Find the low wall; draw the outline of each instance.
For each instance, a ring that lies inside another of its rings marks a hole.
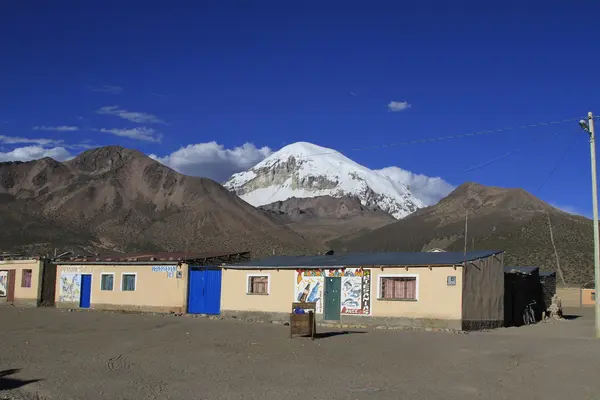
[[[424,329],[433,328],[459,330],[463,330],[463,324],[461,320],[450,320],[423,318],[385,317],[360,316],[342,315],[340,323],[342,325],[350,324],[371,327],[385,326],[392,327],[420,328]],[[277,312],[242,311],[228,310],[223,310],[221,315],[226,318],[237,318],[260,322],[289,322],[289,313]],[[316,317],[317,322],[323,322],[323,314],[317,314]],[[475,324],[471,324],[466,327],[471,327]],[[499,325],[493,327],[501,326],[502,320]],[[475,321],[478,323],[484,322],[482,321]]]
[[[563,307],[581,307],[581,288],[577,287],[557,287],[556,292],[558,296],[561,300]]]
[[[183,313],[186,311],[184,306],[176,307],[178,306],[154,306],[132,305],[110,304],[92,304],[89,310],[110,311],[139,312],[162,313]],[[63,309],[80,309],[78,302],[57,302],[55,307]]]

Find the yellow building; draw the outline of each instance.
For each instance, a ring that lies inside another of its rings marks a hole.
[[[220,288],[220,268],[205,267],[228,261],[248,259],[249,252],[231,254],[215,253],[206,254],[174,253],[159,253],[109,256],[105,257],[74,258],[53,262],[56,266],[55,301],[56,307],[151,312],[163,312],[213,314],[219,314]],[[211,283],[218,280],[218,286]]]
[[[37,258],[20,258],[0,257],[0,302],[5,302],[11,304],[29,306],[38,306],[41,296],[41,279],[44,266],[44,262]]]
[[[472,330],[504,326],[504,277],[502,252],[478,251],[465,254],[449,252],[393,253],[367,253],[305,257],[271,257],[261,260],[223,266],[221,297],[221,313],[226,316],[263,318],[267,320],[287,319],[294,301],[316,302],[317,318],[321,320],[372,325],[391,325]]]

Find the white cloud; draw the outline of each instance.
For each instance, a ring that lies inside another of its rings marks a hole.
[[[64,142],[62,140],[58,140],[42,138],[28,138],[8,136],[0,135],[0,143],[7,144],[36,144],[42,146],[62,144]]]
[[[431,177],[420,174],[416,174],[398,167],[389,167],[375,171],[387,177],[393,182],[397,184],[401,184],[407,186],[415,196],[422,200],[427,205],[434,205],[441,199],[449,194],[456,187],[439,177]]]
[[[90,87],[90,90],[98,92],[114,94],[119,94],[123,92],[124,91],[122,87],[118,86],[110,85],[105,85],[101,86],[94,86]]]
[[[124,109],[119,108],[116,104],[115,106],[104,106],[95,112],[102,115],[110,115],[117,116],[124,119],[128,120],[132,122],[141,123],[163,123],[165,122],[154,115],[146,113],[129,111]]]
[[[388,103],[387,107],[390,112],[398,112],[403,111],[411,107],[411,105],[406,101],[399,102],[397,101],[390,101],[390,103]]]
[[[151,154],[150,157],[170,167],[179,172],[187,175],[207,177],[220,182],[224,182],[235,173],[248,169],[254,166],[272,153],[271,149],[267,147],[257,148],[254,144],[248,143],[232,149],[227,149],[223,146],[213,141],[211,142],[194,144],[183,147],[170,154],[163,157]]]
[[[32,130],[51,131],[63,132],[78,131],[80,127],[74,126],[54,126],[56,127],[48,126],[34,126]]]
[[[26,146],[24,147],[16,148],[8,152],[0,152],[0,162],[15,161],[29,161],[46,157],[50,157],[58,161],[63,161],[72,158],[70,152],[63,147],[45,148],[41,146]]]
[[[162,134],[151,128],[143,127],[138,128],[122,129],[97,129],[97,131],[105,133],[109,133],[118,136],[123,137],[127,137],[133,139],[144,141],[155,142],[160,142],[162,139]]]
[[[589,210],[587,213],[583,211],[578,207],[567,205],[560,205],[555,203],[551,203],[552,206],[570,214],[574,215],[583,216],[587,218],[592,218],[591,212]]]

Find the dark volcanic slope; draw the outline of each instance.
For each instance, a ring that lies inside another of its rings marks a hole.
[[[325,245],[331,240],[344,235],[369,232],[373,229],[389,224],[397,220],[380,209],[371,209],[362,205],[358,199],[350,197],[336,198],[329,196],[320,196],[311,198],[292,198],[258,207],[271,213],[285,223],[292,229],[319,246]]]
[[[521,189],[508,189],[488,187],[473,183],[462,185],[436,205],[421,210],[403,219],[356,238],[341,238],[334,242],[334,248],[361,251],[395,250],[402,251],[419,251],[436,247],[457,251],[464,250],[465,217],[468,209],[468,248],[506,250],[505,265],[537,265],[546,270],[556,270],[555,254],[551,243],[548,216],[551,222],[561,267],[567,282],[580,283],[591,281],[593,276],[593,236],[591,220],[562,212]]]
[[[309,251],[309,244],[292,230],[281,226],[272,216],[251,206],[212,180],[181,175],[137,151],[112,146],[87,151],[70,161],[61,163],[49,158],[23,163],[0,163],[0,236],[1,250],[27,250],[37,252],[54,248],[65,249],[75,248],[93,251],[106,249],[123,251],[138,250],[161,250],[232,251],[251,250],[255,255],[277,253],[293,253]]]

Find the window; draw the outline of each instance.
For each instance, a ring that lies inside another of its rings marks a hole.
[[[22,269],[22,274],[21,287],[26,288],[30,288],[31,286],[32,274],[32,270],[30,269],[24,269],[23,271]]]
[[[114,286],[114,273],[102,273],[101,276],[101,290],[104,291],[112,291]]]
[[[248,281],[247,294],[254,294],[265,295],[269,294],[269,275],[262,275],[258,276],[250,275],[248,277]]]
[[[380,298],[386,300],[417,300],[417,276],[397,276],[393,277],[380,277]]]
[[[121,286],[122,291],[135,291],[136,287],[136,274],[130,273],[123,273],[122,276],[122,288]]]

